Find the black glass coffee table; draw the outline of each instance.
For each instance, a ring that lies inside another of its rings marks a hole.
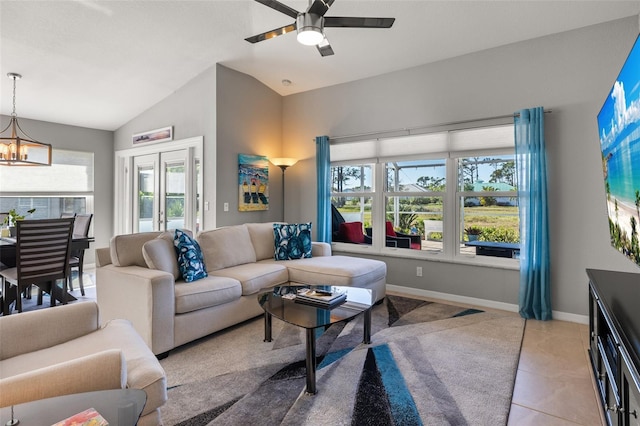
[[[136,425],[146,403],[147,397],[145,390],[135,389],[115,389],[73,394],[49,398],[16,405],[13,408],[13,418],[11,407],[0,408],[0,425],[10,424],[11,418],[19,420],[19,425],[51,425],[90,408],[94,409],[107,420],[110,425],[131,426]]]
[[[289,285],[273,287],[275,288],[258,296],[258,300],[265,312],[264,316],[265,326],[265,341],[269,343],[272,339],[272,316],[291,324],[306,329],[306,393],[313,394],[317,393],[315,376],[316,368],[316,348],[315,329],[350,319],[364,313],[364,330],[363,343],[369,344],[371,332],[371,309],[375,301],[375,295],[372,290],[352,287],[330,286],[310,286]],[[307,289],[336,293],[346,293],[346,300],[330,308],[323,308],[303,303],[296,302],[294,297],[300,289]]]

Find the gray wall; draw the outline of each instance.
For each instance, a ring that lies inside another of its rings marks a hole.
[[[20,125],[34,139],[52,144],[55,149],[66,149],[94,153],[94,216],[92,222],[92,231],[96,241],[85,254],[85,264],[91,264],[95,263],[94,248],[107,246],[112,235],[113,213],[113,167],[113,132],[19,118]],[[0,115],[0,120],[3,129],[8,123],[9,117]],[[25,168],[25,178],[28,178],[28,168]]]
[[[210,201],[210,210],[204,212],[204,229],[249,222],[260,222],[282,220],[281,195],[281,170],[271,165],[269,172],[271,201],[269,210],[262,212],[238,212],[238,154],[264,155],[270,157],[281,156],[282,122],[282,97],[253,78],[218,64],[190,81],[173,94],[118,129],[115,133],[115,150],[131,149],[131,135],[144,131],[173,125],[174,129],[174,141],[196,136],[204,136],[204,201]],[[229,212],[222,211],[224,202],[229,203]]]
[[[637,268],[610,247],[596,117],[638,33],[638,16],[514,44],[363,80],[285,97],[283,107],[283,148],[287,155],[305,160],[287,171],[287,216],[288,221],[316,220],[315,144],[312,139],[317,135],[338,136],[482,118],[510,114],[522,108],[542,106],[554,112],[545,116],[549,182],[552,271],[552,304],[555,311],[583,315],[588,315],[586,267],[638,272]],[[507,303],[518,304],[518,271],[420,260],[385,257],[388,267],[388,283]],[[416,266],[424,266],[424,277],[414,277]]]
[[[194,78],[178,91],[115,132],[115,149],[130,149],[132,133],[173,125],[175,140],[203,134],[205,143],[205,199],[213,208],[205,214],[205,228],[246,222],[279,220],[282,216],[279,168],[270,167],[271,206],[268,212],[237,213],[237,153],[299,158],[300,162],[287,170],[285,221],[316,220],[315,135],[336,136],[482,118],[513,113],[521,108],[541,106],[554,111],[545,118],[549,162],[552,275],[552,299],[554,311],[587,315],[587,281],[584,269],[589,267],[637,272],[637,268],[609,246],[596,116],[638,32],[638,17],[621,20],[506,46],[371,78],[281,98],[253,78],[219,65]],[[517,304],[518,271],[421,260],[384,257],[389,269],[388,282],[392,284],[508,303]],[[414,277],[415,266],[425,267],[424,278]],[[226,201],[231,206],[228,213],[221,209]]]
[[[216,167],[210,167],[216,164],[216,67],[212,67],[188,82],[177,91],[116,130],[114,144],[115,150],[131,149],[133,147],[131,138],[133,134],[164,127],[173,126],[174,140],[180,140],[198,136],[203,136],[204,141],[203,158],[204,189],[203,202],[210,202],[210,210],[203,213],[204,227],[211,228],[215,224],[216,188]]]
[[[238,154],[262,155],[271,158],[281,156],[282,124],[282,97],[252,77],[225,67],[218,64],[217,93],[218,108],[217,113],[217,158],[218,226],[255,222],[282,221],[282,173],[280,169],[270,164],[269,173],[269,210],[254,212],[238,212]],[[229,203],[229,212],[222,211],[224,202]]]

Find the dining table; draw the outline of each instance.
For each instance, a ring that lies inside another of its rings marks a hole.
[[[15,267],[16,265],[16,248],[17,240],[13,237],[0,237],[0,270]],[[73,235],[71,243],[71,251],[78,250],[84,250],[89,248],[91,243],[95,241],[94,237],[79,235]],[[77,300],[74,296],[65,291],[61,291],[57,286],[52,286],[51,293],[51,297],[61,303],[66,303],[70,301]],[[15,300],[15,295],[9,294],[12,292],[7,292],[5,288],[2,288],[3,294],[3,299],[2,308],[4,315],[7,306]],[[66,299],[62,296],[66,294]]]

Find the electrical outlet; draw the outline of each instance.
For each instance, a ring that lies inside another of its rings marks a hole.
[[[422,277],[423,271],[422,272],[422,267],[418,266],[416,269],[416,276],[418,277]]]
[[[227,202],[226,201],[223,205],[223,210],[226,212],[230,211],[229,210],[229,203]]]

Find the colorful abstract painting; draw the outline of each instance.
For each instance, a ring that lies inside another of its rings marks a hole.
[[[238,154],[238,171],[239,211],[263,211],[269,209],[269,188],[268,173],[269,165],[267,157],[263,156],[244,154]]]

